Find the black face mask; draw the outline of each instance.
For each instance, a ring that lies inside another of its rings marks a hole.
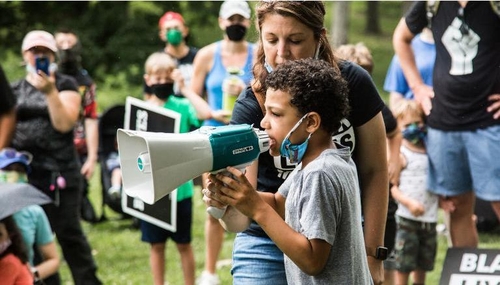
[[[152,91],[155,95],[157,97],[162,100],[166,100],[170,95],[174,95],[174,84],[172,83],[167,83],[163,84],[155,84],[151,86]]]
[[[246,34],[247,29],[245,26],[238,24],[234,24],[227,27],[226,28],[226,33],[229,39],[229,40],[238,42],[242,40]]]
[[[81,59],[79,51],[75,48],[70,48],[72,49],[58,50],[58,59],[59,57],[58,69],[64,74],[73,75],[77,74],[78,71],[80,67],[80,63]]]

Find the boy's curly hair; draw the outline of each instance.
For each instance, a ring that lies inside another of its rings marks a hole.
[[[336,132],[340,127],[341,120],[348,116],[350,109],[348,98],[348,90],[347,83],[338,69],[333,68],[332,65],[323,60],[309,58],[291,61],[288,61],[278,66],[276,70],[269,74],[266,80],[267,87],[289,93],[292,97],[290,103],[297,108],[302,115],[313,111],[318,113],[321,118],[321,127],[326,131],[332,134]]]

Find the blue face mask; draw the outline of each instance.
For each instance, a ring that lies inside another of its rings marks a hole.
[[[303,143],[293,145],[289,138],[291,135],[298,127],[307,116],[309,114],[305,114],[295,125],[290,131],[282,142],[280,150],[280,154],[284,157],[288,158],[291,163],[298,163],[302,160],[303,156],[307,150],[308,142],[312,134],[312,132]]]
[[[419,127],[417,123],[413,123],[409,125],[402,132],[403,138],[407,140],[413,144],[423,143],[425,139],[427,134],[427,130],[426,126],[423,126]]]

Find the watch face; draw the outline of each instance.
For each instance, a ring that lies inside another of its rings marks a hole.
[[[376,250],[376,258],[380,260],[386,260],[388,256],[388,249],[386,247],[378,246]]]

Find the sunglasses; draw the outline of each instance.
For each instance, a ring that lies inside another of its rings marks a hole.
[[[16,158],[20,158],[23,160],[24,160],[29,164],[31,163],[33,156],[31,153],[24,151],[17,151],[16,149],[12,148],[5,148],[1,150],[0,151],[0,157],[4,157],[10,159]]]

